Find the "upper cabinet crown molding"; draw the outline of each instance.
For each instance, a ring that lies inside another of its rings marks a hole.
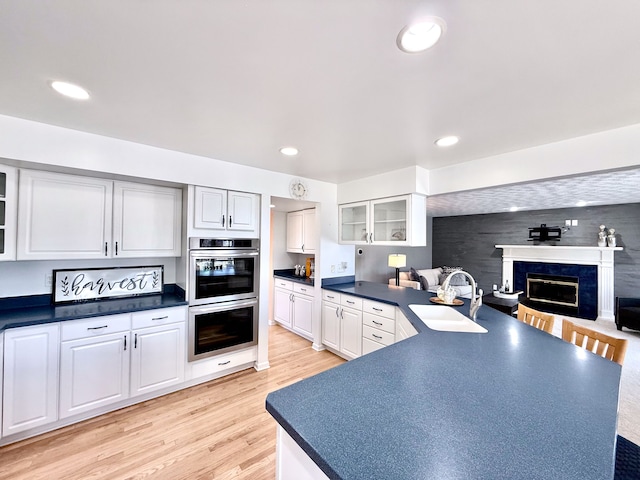
[[[259,237],[259,195],[250,193],[232,191],[207,187],[189,185],[189,216],[192,220],[188,227],[188,237],[212,235],[212,231],[225,232],[225,236],[234,237]]]
[[[163,187],[40,171],[21,170],[19,184],[18,233],[17,260],[54,259],[99,259],[120,257],[181,256],[181,215],[182,189]]]
[[[339,205],[339,239],[341,244],[372,245],[426,246],[426,197],[416,194],[409,194],[400,196]]]
[[[11,166],[0,165],[0,261],[7,260],[15,260],[16,256],[16,230],[17,208],[17,170]]]

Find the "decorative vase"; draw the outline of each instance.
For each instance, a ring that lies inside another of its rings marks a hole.
[[[599,226],[600,230],[598,234],[598,246],[601,247],[606,247],[607,245],[607,235],[606,230],[605,232],[606,227],[605,225],[601,225]]]
[[[609,247],[616,247],[616,240],[615,233],[615,229],[611,228],[608,232],[609,233],[607,237],[607,243]]]

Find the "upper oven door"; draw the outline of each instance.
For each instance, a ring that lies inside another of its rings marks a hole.
[[[257,297],[258,293],[259,277],[258,271],[259,265],[259,255],[257,251],[218,250],[196,250],[190,252],[190,267],[189,298],[190,305],[199,305],[222,301],[236,300]]]

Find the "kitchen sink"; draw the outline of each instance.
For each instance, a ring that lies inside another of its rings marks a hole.
[[[430,305],[412,304],[408,306],[421,320],[430,329],[439,331],[477,333],[487,333],[486,329],[464,315],[454,308],[448,306],[438,305]]]

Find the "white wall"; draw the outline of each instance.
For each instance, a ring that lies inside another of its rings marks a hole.
[[[638,153],[640,149],[640,124],[625,127],[517,151],[475,160],[461,164],[430,170],[430,182],[429,191],[431,195],[460,191],[559,177],[576,175],[606,170],[620,169],[640,164]]]
[[[51,275],[53,270],[62,269],[105,268],[133,266],[164,265],[164,284],[175,284],[176,272],[176,258],[142,258],[136,259],[83,260],[37,261],[14,261],[0,262],[0,297],[8,297],[28,295],[52,294],[52,286],[45,285],[45,275]]]

